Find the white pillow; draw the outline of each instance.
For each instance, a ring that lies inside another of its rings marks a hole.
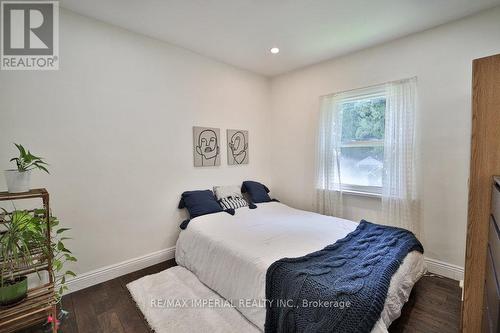
[[[221,199],[230,197],[235,198],[240,197],[238,198],[243,198],[243,196],[241,192],[241,186],[237,185],[231,185],[227,186],[214,186],[213,190],[217,199],[218,200],[222,200]]]

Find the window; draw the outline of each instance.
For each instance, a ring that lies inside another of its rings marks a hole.
[[[385,83],[377,86],[320,96],[320,104],[316,151],[315,203],[318,213],[343,217],[343,192],[373,195],[382,197],[381,221],[387,224],[391,224],[418,231],[418,196],[416,183],[415,150],[415,131],[414,126],[417,107],[417,78],[409,78]]]
[[[381,194],[384,157],[384,142],[386,102],[385,91],[382,86],[382,89],[367,92],[350,93],[338,100],[337,105],[341,119],[340,159],[340,178],[343,190],[348,191],[376,194]]]

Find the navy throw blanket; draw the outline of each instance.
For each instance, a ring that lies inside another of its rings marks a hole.
[[[266,289],[267,307],[265,327],[265,333],[278,332],[345,332],[370,332],[378,320],[383,309],[391,278],[409,252],[416,250],[423,253],[422,245],[411,232],[404,229],[379,225],[362,220],[356,229],[345,237],[319,251],[297,258],[286,258],[278,260],[268,268],[266,278]]]

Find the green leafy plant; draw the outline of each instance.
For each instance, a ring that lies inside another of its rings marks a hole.
[[[14,274],[17,269],[31,265],[34,259],[33,253],[36,249],[40,249],[44,241],[42,224],[40,218],[32,215],[27,211],[16,211],[9,213],[2,208],[3,213],[0,222],[1,226],[0,233],[0,254],[2,258],[0,285],[2,287],[8,283],[12,283],[14,279]]]
[[[44,209],[37,209],[31,212],[16,210],[10,213],[3,209],[3,213],[0,222],[0,254],[2,259],[0,287],[13,281],[16,270],[23,267],[29,266],[41,258],[33,254],[43,254],[44,258],[52,257],[52,272],[56,287],[56,301],[60,302],[64,291],[68,289],[66,285],[66,280],[68,276],[77,276],[74,272],[64,269],[67,262],[76,262],[77,260],[66,246],[64,241],[72,239],[63,235],[71,229],[67,228],[58,228],[59,220],[54,216],[50,216],[49,221],[51,236],[50,248],[47,244],[47,226]]]
[[[52,265],[57,294],[56,294],[58,303],[61,299],[64,291],[68,290],[66,283],[68,277],[75,277],[76,275],[73,271],[65,269],[66,264],[72,262],[76,262],[77,258],[72,253],[65,245],[65,240],[71,240],[72,238],[64,236],[71,228],[58,228],[59,224],[58,218],[54,216],[50,216],[50,227],[52,232],[50,249],[52,258]]]
[[[43,161],[43,158],[33,155],[30,151],[25,149],[22,145],[14,143],[19,151],[19,157],[14,157],[9,161],[15,161],[17,168],[19,172],[25,172],[30,170],[37,169],[42,170],[48,173],[49,172],[46,166],[49,165]]]

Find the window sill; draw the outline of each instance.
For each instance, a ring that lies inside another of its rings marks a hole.
[[[345,194],[355,196],[366,197],[380,199],[382,198],[382,195],[378,193],[365,192],[352,190],[343,190],[342,193]]]
[[[352,196],[358,196],[376,198],[381,199],[383,194],[379,193],[370,191],[364,191],[360,189],[346,188],[341,190],[331,190],[329,191],[336,192]],[[317,191],[328,191],[328,190],[317,188]]]

